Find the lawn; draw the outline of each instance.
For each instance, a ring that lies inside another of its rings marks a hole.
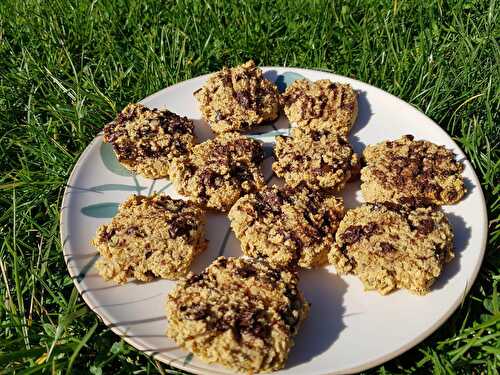
[[[180,373],[144,355],[119,339],[82,302],[66,270],[59,239],[59,209],[66,181],[81,152],[109,119],[128,102],[134,102],[171,84],[253,58],[258,64],[318,68],[362,80],[389,92],[419,108],[444,128],[466,153],[480,179],[489,209],[489,236],[487,253],[479,276],[462,305],[443,326],[421,344],[401,356],[367,373],[394,374],[417,373],[497,373],[500,365],[500,299],[498,295],[500,275],[500,147],[500,6],[493,1],[381,1],[355,0],[347,2],[307,1],[178,1],[124,0],[109,1],[31,0],[1,0],[0,9],[0,373],[120,373],[129,374]]]

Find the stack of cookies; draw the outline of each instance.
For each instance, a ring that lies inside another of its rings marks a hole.
[[[449,150],[426,141],[417,141],[410,136],[366,147],[361,158],[354,153],[348,138],[358,113],[357,95],[350,85],[323,80],[318,81],[296,80],[281,95],[253,61],[217,72],[195,93],[202,115],[217,136],[200,144],[196,144],[193,121],[166,110],[150,109],[138,104],[129,104],[104,130],[104,141],[112,144],[118,159],[126,168],[148,178],[168,178],[187,200],[176,200],[164,195],[133,196],[123,203],[111,223],[100,227],[92,243],[102,255],[96,267],[103,277],[123,284],[130,277],[146,282],[158,277],[180,281],[167,298],[168,335],[180,345],[204,360],[221,364],[242,372],[252,373],[278,370],[285,365],[293,340],[308,313],[309,306],[298,288],[298,269],[334,264],[338,274],[356,274],[367,288],[386,294],[398,288],[405,288],[417,294],[425,294],[453,256],[453,231],[439,205],[459,202],[465,191],[461,174],[463,167]],[[232,228],[241,245],[244,258],[219,257],[201,274],[188,273],[194,258],[207,247],[204,232],[204,214],[207,210],[228,213]],[[266,186],[261,169],[264,155],[261,143],[241,133],[276,119],[283,111],[293,126],[289,135],[276,137],[274,173],[284,181],[281,186]],[[340,195],[348,182],[360,177],[365,204],[346,212]]]

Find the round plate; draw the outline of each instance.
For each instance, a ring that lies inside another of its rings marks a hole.
[[[459,204],[443,207],[454,228],[456,257],[447,267],[428,295],[419,297],[402,290],[386,296],[364,291],[361,282],[353,276],[338,277],[332,267],[300,272],[300,286],[308,301],[312,303],[309,317],[296,338],[283,374],[330,374],[356,372],[382,363],[409,349],[427,337],[445,321],[461,303],[475,279],[483,257],[487,235],[487,217],[485,203],[478,179],[462,151],[442,129],[426,116],[405,102],[373,86],[348,78],[318,71],[288,68],[263,68],[266,76],[282,90],[296,79],[304,77],[311,80],[326,79],[350,84],[359,94],[359,117],[349,139],[358,153],[367,145],[408,134],[451,148],[465,165],[464,175],[468,193]],[[133,193],[150,194],[155,191],[179,197],[167,180],[151,180],[133,176],[119,165],[109,145],[102,142],[102,136],[97,136],[82,154],[69,179],[61,208],[61,237],[68,270],[84,300],[112,330],[133,346],[170,365],[200,374],[226,374],[231,372],[222,366],[205,364],[180,348],[164,335],[167,325],[164,306],[167,293],[174,287],[175,282],[160,279],[150,283],[131,282],[122,285],[106,282],[99,276],[93,266],[99,255],[89,244],[99,225],[110,221],[120,203]],[[142,101],[148,107],[166,108],[194,120],[199,142],[214,135],[202,120],[192,93],[203,85],[208,76],[201,76],[164,89]],[[206,232],[210,247],[195,262],[193,270],[198,273],[219,255],[241,256],[239,244],[230,229],[226,215],[208,214]],[[273,124],[257,128],[249,135],[264,141],[267,156],[264,165],[266,180],[275,183],[270,167],[272,162],[271,152],[275,135],[289,133],[289,122],[283,116]],[[362,200],[358,183],[349,184],[343,193],[347,208],[357,206]]]

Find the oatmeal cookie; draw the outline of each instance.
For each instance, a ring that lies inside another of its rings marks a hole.
[[[233,205],[235,201],[243,195],[257,190],[263,187],[265,183],[260,167],[263,160],[263,150],[259,141],[243,136],[238,133],[225,133],[214,138],[197,145],[193,149],[191,155],[176,159],[173,164],[172,180],[179,193],[188,196],[197,203],[211,209],[226,211]]]
[[[336,243],[329,255],[329,262],[334,264],[339,274],[353,273],[359,277],[367,290],[376,290],[385,295],[398,288],[405,288],[414,293],[422,295],[427,294],[431,286],[441,273],[445,264],[453,259],[453,235],[452,228],[443,212],[436,206],[417,206],[403,205],[387,202],[385,203],[366,203],[347,212],[336,233]]]
[[[350,85],[346,84],[335,83],[325,79],[314,82],[303,79],[294,81],[286,90],[282,96],[282,100],[284,111],[290,122],[295,123],[298,127],[307,126],[311,128],[328,128],[341,134],[346,137],[356,120],[358,111],[357,95]]]
[[[104,127],[104,141],[112,145],[118,160],[124,167],[133,172],[148,178],[156,178],[169,177],[171,170],[171,163],[174,158],[188,153],[195,143],[194,129],[193,122],[185,117],[181,117],[167,110],[150,109],[140,104],[129,104],[115,119]]]
[[[371,202],[381,202],[386,201],[403,202],[408,199],[414,198],[426,200],[430,203],[439,204],[452,204],[458,202],[464,195],[466,191],[461,173],[464,168],[463,164],[456,161],[453,152],[443,146],[439,146],[427,141],[415,141],[413,136],[407,135],[395,141],[388,141],[366,147],[363,153],[366,165],[361,171],[362,191],[364,198]]]
[[[167,333],[175,342],[205,361],[212,363],[218,363],[240,372],[249,373],[267,372],[279,370],[284,366],[293,343],[293,339],[307,315],[309,306],[298,289],[298,278],[294,272],[275,269],[264,262],[252,259],[219,257],[205,271],[198,275],[192,275],[179,283],[167,298],[166,310],[169,323]]]
[[[279,115],[279,92],[273,83],[263,77],[262,70],[257,67],[253,61],[249,61],[244,64],[233,68],[225,68],[211,76],[203,87],[194,93],[198,101],[203,118],[208,122],[214,132],[219,133],[231,131],[242,131],[267,121],[275,120]]]
[[[101,256],[96,265],[99,274],[107,280],[111,279],[119,283],[126,283],[128,276],[143,281],[150,281],[156,277],[176,280],[188,273],[192,262],[196,255],[205,250],[207,244],[203,234],[204,229],[203,212],[192,203],[173,199],[165,195],[154,195],[149,197],[138,195],[133,195],[120,205],[118,212],[109,224],[103,225],[98,228],[96,236],[91,243],[99,252]]]
[[[302,183],[313,189],[325,189],[333,191],[341,190],[349,179],[359,173],[359,161],[350,144],[344,137],[329,129],[311,129],[304,127],[292,129],[290,137],[280,136],[276,137],[275,155],[277,160],[272,167],[277,176],[282,177],[290,187],[294,187]]]
[[[247,195],[238,200],[229,212],[231,226],[240,241],[243,253],[248,256],[265,259],[275,266],[287,267],[296,265],[307,268],[323,265],[327,262],[327,255],[334,242],[334,238],[338,225],[344,214],[343,199],[326,195],[322,192],[312,190],[302,186],[294,188],[273,186],[267,187],[256,193]]]

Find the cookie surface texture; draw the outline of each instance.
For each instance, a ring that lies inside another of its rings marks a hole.
[[[96,247],[101,256],[96,265],[99,274],[107,280],[113,280],[119,283],[125,283],[129,277],[142,281],[150,281],[154,278],[164,278],[172,280],[176,280],[188,273],[192,262],[197,255],[205,250],[207,243],[204,237],[204,220],[202,210],[189,202],[173,199],[165,195],[154,195],[149,197],[133,195],[120,205],[118,212],[109,224],[102,225],[98,228],[96,236],[92,241],[92,245]]]
[[[169,324],[166,334],[178,344],[206,362],[217,363],[243,373],[252,373],[276,371],[284,366],[293,343],[293,338],[297,333],[302,322],[307,316],[309,307],[298,288],[298,279],[295,273],[272,268],[267,263],[246,258],[231,258],[219,257],[205,271],[198,275],[192,275],[178,284],[168,297],[166,307]]]
[[[312,189],[325,189],[333,191],[339,191],[343,189],[347,181],[359,173],[359,161],[350,144],[344,137],[328,129],[311,129],[298,127],[292,129],[290,137],[280,136],[276,137],[275,155],[277,160],[273,165],[273,169],[277,176],[284,178],[287,184],[292,187],[305,184]]]
[[[219,133],[231,131],[243,131],[267,121],[275,120],[279,115],[279,93],[275,85],[264,77],[261,69],[257,67],[253,61],[249,61],[244,64],[233,68],[224,68],[210,77],[202,88],[194,93],[199,105],[203,118],[207,121],[214,132]]]
[[[267,260],[273,265],[282,267],[299,266],[305,268],[311,268],[325,264],[327,260],[327,255],[335,240],[335,232],[344,214],[344,208],[342,199],[303,187],[294,188],[273,186],[267,187],[256,193],[247,195],[238,200],[229,212],[229,218],[236,237],[240,240],[243,253],[248,256]]]
[[[452,228],[442,210],[436,206],[420,207],[405,206],[387,202],[389,203],[365,203],[358,207],[347,212],[336,234],[336,245],[329,254],[329,260],[340,274],[352,273],[359,277],[367,290],[377,290],[382,294],[386,294],[396,289],[405,288],[414,293],[422,295],[427,293],[434,282],[440,275],[446,263],[453,259],[453,235]]]
[[[427,141],[415,141],[412,135],[406,135],[394,141],[388,141],[366,147],[363,153],[366,165],[361,171],[361,190],[366,201],[373,202],[391,201],[404,203],[408,199],[417,199],[440,205],[457,203],[464,195],[466,191],[462,175],[464,165],[456,160],[454,154],[443,146],[439,146]]]
[[[342,135],[347,136],[357,118],[358,110],[357,93],[347,84],[335,83],[329,80],[320,80],[313,82],[303,79],[293,82],[286,90],[281,99],[285,113],[290,121],[300,127],[305,126],[312,128],[327,128],[335,131]]]
[[[150,109],[140,104],[129,104],[115,119],[104,127],[104,141],[111,144],[119,162],[130,171],[141,175],[147,178],[156,178],[169,177],[172,160],[177,157],[188,154],[195,143],[194,128],[193,122],[185,117],[180,116],[167,110]]]
[[[264,157],[263,150],[260,142],[251,138],[243,136],[238,133],[225,133],[195,146],[189,156],[176,159],[173,164],[172,180],[179,193],[185,195],[202,206],[219,211],[228,211],[235,201],[243,195],[261,189],[265,184],[260,166]]]

